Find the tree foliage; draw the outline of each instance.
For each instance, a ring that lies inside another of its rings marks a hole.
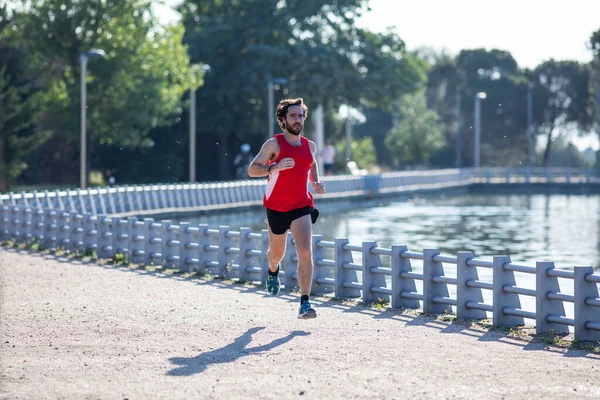
[[[432,154],[443,147],[445,142],[441,127],[438,122],[438,115],[433,111],[428,109],[424,92],[413,93],[402,96],[397,107],[397,112],[394,113],[397,121],[385,141],[397,164],[404,166],[413,164],[427,165]]]
[[[37,64],[42,67],[43,77],[50,89],[48,109],[42,124],[55,134],[53,139],[65,144],[59,148],[78,147],[80,120],[80,94],[81,72],[80,55],[91,49],[103,49],[107,55],[105,59],[89,58],[87,72],[87,123],[92,153],[99,146],[119,145],[127,147],[152,146],[152,141],[146,139],[150,129],[169,124],[182,112],[182,98],[190,83],[187,49],[182,43],[183,27],[178,25],[160,29],[152,18],[149,1],[137,0],[33,0],[21,11],[15,27],[17,33],[35,55]],[[50,158],[62,157],[61,153]],[[72,164],[72,159],[63,161]]]
[[[286,96],[303,97],[313,111],[321,103],[327,110],[337,110],[341,104],[359,105],[361,100],[388,107],[403,93],[410,92],[423,83],[425,77],[420,62],[405,51],[404,41],[392,33],[377,34],[356,28],[355,21],[365,2],[357,0],[299,1],[260,0],[251,2],[214,0],[210,1],[186,0],[180,8],[186,29],[186,40],[193,60],[208,63],[213,68],[198,96],[202,99],[198,103],[200,120],[206,122],[199,128],[205,144],[204,170],[216,165],[222,177],[226,174],[235,150],[242,141],[251,143],[256,150],[266,138],[268,109],[267,98],[267,84],[272,78],[283,77],[289,81],[282,92],[277,92],[277,99]],[[307,132],[310,137],[312,127],[309,114]]]
[[[45,100],[45,92],[36,79],[36,71],[29,67],[29,61],[26,49],[13,39],[10,28],[11,22],[6,6],[1,6],[0,11],[0,58],[1,62],[0,67],[0,192],[7,191],[10,182],[29,166],[24,162],[24,158],[42,144],[49,135],[34,124],[44,110]]]
[[[535,101],[541,104],[537,107],[541,109],[542,113],[535,121],[536,134],[546,136],[544,154],[542,160],[544,167],[548,164],[552,144],[570,128],[576,128],[580,132],[587,133],[592,123],[592,113],[590,108],[589,83],[589,66],[573,61],[558,61],[550,60],[539,65],[533,72],[533,88],[535,95]]]

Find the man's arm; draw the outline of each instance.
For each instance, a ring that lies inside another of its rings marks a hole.
[[[316,193],[321,194],[325,193],[324,185],[319,179],[319,175],[318,166],[315,155],[316,153],[316,145],[313,141],[309,141],[309,145],[311,152],[313,156],[313,163],[310,169],[309,177],[309,181],[311,182]]]
[[[274,167],[271,167],[271,172],[269,172],[269,167],[268,162],[274,158],[274,156],[278,151],[278,143],[275,138],[271,138],[266,141],[261,148],[258,154],[254,158],[250,164],[248,168],[248,175],[251,177],[263,177],[268,175],[273,172]]]

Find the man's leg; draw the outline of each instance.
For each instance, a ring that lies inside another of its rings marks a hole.
[[[298,279],[301,295],[310,295],[312,283],[313,270],[312,247],[312,234],[311,215],[306,215],[294,220],[291,224],[291,231],[296,244],[296,250],[298,258]]]
[[[287,231],[283,234],[279,235],[273,234],[269,226],[269,248],[267,252],[267,257],[270,271],[276,272],[279,264],[282,260],[285,253],[286,245]]]

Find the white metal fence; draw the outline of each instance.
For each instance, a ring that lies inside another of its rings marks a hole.
[[[127,186],[81,190],[63,190],[36,192],[9,193],[0,195],[0,205],[19,205],[31,208],[76,211],[82,214],[87,213],[109,215],[140,215],[146,212],[191,210],[198,209],[204,210],[255,205],[261,205],[264,192],[265,180],[252,180],[194,184],[170,184]],[[327,193],[324,197],[360,197],[399,192],[407,190],[432,189],[440,189],[475,183],[587,183],[598,182],[589,170],[583,169],[533,168],[496,168],[492,169],[456,169],[425,171],[393,172],[376,175],[358,176],[349,175],[322,177],[326,183]]]
[[[367,303],[389,301],[392,307],[422,308],[430,313],[456,312],[458,318],[482,319],[490,312],[495,326],[522,326],[525,318],[535,320],[537,333],[567,332],[572,325],[576,340],[600,340],[600,302],[598,288],[600,277],[591,266],[576,266],[573,271],[557,270],[552,262],[538,262],[535,267],[513,264],[508,256],[495,256],[492,261],[477,259],[469,252],[458,252],[456,256],[443,256],[435,249],[425,249],[421,252],[409,251],[406,246],[395,245],[390,249],[378,247],[374,241],[351,245],[345,237],[326,242],[320,235],[313,235],[314,271],[313,293],[332,293],[337,297],[361,297]],[[96,253],[99,258],[110,259],[120,255],[133,264],[154,265],[190,272],[198,271],[245,281],[265,282],[268,269],[266,258],[268,243],[267,230],[256,234],[246,227],[234,232],[224,225],[214,230],[207,225],[173,224],[168,221],[158,222],[151,218],[111,217],[107,214],[150,209],[185,209],[204,206],[235,206],[261,203],[264,181],[242,181],[230,183],[192,185],[161,185],[80,191],[11,194],[0,198],[0,241],[36,245],[51,250],[60,249],[78,253]],[[394,173],[363,177],[331,177],[327,182],[329,196],[349,196],[400,191],[406,188],[441,188],[467,184],[483,178],[488,182],[512,182],[527,175],[527,171],[503,171],[504,176],[492,178],[493,171],[446,170],[442,171]],[[541,172],[528,177],[550,182],[589,183],[594,181],[588,171]],[[282,270],[283,284],[288,290],[297,287],[297,257],[290,234]],[[517,286],[514,274],[535,275],[535,288]],[[533,309],[522,308],[520,296],[530,297],[536,301]],[[567,293],[560,287],[569,287],[573,290]],[[574,316],[568,319],[566,311]]]

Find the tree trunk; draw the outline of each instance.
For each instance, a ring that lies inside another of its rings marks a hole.
[[[6,143],[5,134],[0,125],[0,193],[7,192],[9,187],[8,180],[8,171],[6,159]]]
[[[552,142],[552,134],[554,130],[554,126],[552,126],[549,131],[547,135],[547,141],[544,153],[543,160],[543,167],[547,167],[548,162],[550,154]]]

